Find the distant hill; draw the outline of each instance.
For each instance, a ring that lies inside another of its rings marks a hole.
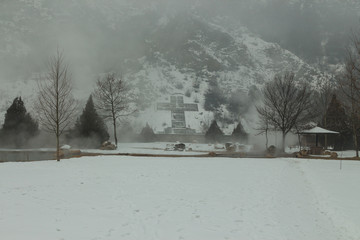
[[[258,90],[277,73],[285,71],[295,71],[299,81],[304,81],[315,88],[320,85],[329,76],[321,70],[318,64],[309,65],[318,50],[310,51],[308,44],[320,42],[325,53],[332,48],[326,44],[332,41],[332,33],[325,28],[319,34],[328,38],[320,40],[310,32],[299,31],[300,37],[291,33],[294,39],[282,37],[290,33],[281,30],[288,29],[289,25],[280,19],[274,23],[265,19],[275,19],[266,8],[285,2],[268,0],[248,5],[249,8],[258,6],[257,15],[242,14],[247,8],[238,12],[238,18],[231,14],[231,2],[224,1],[222,8],[216,1],[206,1],[201,4],[189,4],[189,8],[180,7],[167,1],[117,1],[113,0],[99,1],[83,1],[67,0],[61,1],[39,0],[5,1],[0,8],[0,79],[10,89],[0,96],[1,111],[6,110],[6,102],[21,94],[31,104],[36,90],[34,76],[44,71],[46,59],[54,53],[57,47],[64,50],[64,55],[71,68],[76,85],[76,96],[81,102],[86,100],[99,74],[111,71],[119,71],[132,85],[135,93],[141,96],[140,102],[139,124],[152,123],[158,130],[167,124],[156,119],[155,115],[163,116],[153,109],[157,101],[166,101],[171,94],[178,93],[183,94],[188,102],[199,102],[200,112],[190,117],[196,120],[188,122],[208,121],[204,116],[212,117],[205,107],[207,89],[216,85],[223,96],[222,104],[211,110],[224,118],[236,120],[246,118],[247,113],[254,101],[249,101],[249,96]],[[284,14],[300,9],[305,13],[315,8],[323,22],[326,18],[319,7],[322,3],[324,8],[335,9],[340,2],[334,1],[317,1],[312,4],[301,0],[287,2],[283,8]],[[348,5],[342,4],[347,10],[351,5],[355,12],[357,0]],[[218,6],[219,13],[210,12],[208,8]],[[305,14],[294,22],[302,25]],[[329,55],[330,62],[339,63]],[[200,130],[201,125],[194,127]],[[237,106],[242,110],[233,108]],[[308,21],[307,26],[312,26]]]

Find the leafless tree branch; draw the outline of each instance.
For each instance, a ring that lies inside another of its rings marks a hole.
[[[352,31],[350,38],[350,45],[346,50],[347,56],[345,62],[345,67],[342,75],[339,79],[339,84],[346,101],[345,100],[346,109],[350,112],[352,129],[353,133],[353,139],[356,152],[356,157],[359,157],[357,135],[358,135],[357,130],[360,126],[360,42],[359,35]]]
[[[69,74],[68,67],[64,62],[63,54],[57,49],[57,54],[50,58],[47,64],[48,72],[45,76],[38,81],[38,91],[37,101],[35,105],[38,115],[39,121],[42,127],[49,132],[53,133],[56,137],[56,157],[59,162],[60,158],[60,137],[73,121],[73,116],[76,110],[76,103],[72,95],[72,85],[71,74]]]
[[[123,78],[118,76],[114,73],[109,73],[104,77],[98,79],[96,83],[96,88],[93,95],[96,101],[96,106],[100,111],[105,119],[106,120],[111,120],[113,125],[114,133],[115,145],[117,145],[117,134],[116,132],[117,122],[121,117],[128,116],[136,112],[137,110],[134,104],[134,99],[130,95],[129,86],[124,82]]]
[[[270,128],[282,130],[283,140],[282,150],[285,150],[285,140],[286,134],[292,130],[296,126],[307,123],[311,118],[312,116],[310,112],[311,104],[311,92],[307,85],[296,86],[295,81],[295,75],[291,72],[287,72],[283,76],[279,75],[275,76],[273,81],[267,83],[263,91],[263,106],[257,106],[257,110],[259,114],[263,126],[262,128],[270,129]]]

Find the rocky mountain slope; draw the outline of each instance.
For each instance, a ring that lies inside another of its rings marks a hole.
[[[226,4],[219,4],[217,13],[212,14],[210,17],[219,13],[229,17],[232,21],[239,22],[246,25],[252,31],[260,35],[264,40],[277,43],[282,47],[294,53],[309,62],[325,68],[330,64],[337,64],[343,62],[344,53],[344,49],[347,45],[350,31],[359,31],[360,7],[360,1],[354,0],[293,0],[289,1],[283,0],[264,0],[262,1],[232,1],[230,9]]]
[[[246,118],[249,108],[240,108],[254,101],[249,95],[249,88],[256,92],[277,73],[288,71],[295,71],[299,80],[316,87],[326,79],[327,75],[321,72],[278,44],[264,41],[258,33],[254,34],[243,24],[234,24],[229,17],[204,15],[195,6],[188,11],[174,9],[163,1],[147,3],[140,1],[131,2],[110,0],[104,1],[79,1],[69,0],[58,2],[46,0],[24,0],[20,1],[5,1],[0,11],[0,81],[7,82],[12,90],[3,92],[0,97],[2,113],[6,108],[6,104],[19,94],[26,100],[27,96],[30,107],[34,96],[34,79],[37,73],[45,71],[44,64],[47,57],[52,55],[57,47],[62,48],[71,68],[76,85],[76,96],[83,102],[91,92],[94,82],[100,73],[115,71],[121,72],[133,87],[134,91],[140,96],[139,105],[141,111],[138,116],[140,125],[147,121],[158,130],[169,124],[159,120],[170,114],[155,111],[156,102],[168,100],[169,95],[176,93],[184,94],[186,102],[199,102],[200,112],[192,116],[189,122],[190,127],[201,129],[199,122],[206,122],[212,117],[208,110],[216,112],[218,117],[236,119]],[[220,105],[210,110],[206,106],[205,92],[213,86],[217,86],[224,97]],[[235,109],[229,105],[235,102],[239,107]]]

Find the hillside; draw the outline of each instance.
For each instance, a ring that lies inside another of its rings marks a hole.
[[[259,33],[254,33],[244,24],[239,23],[235,24],[226,17],[219,16],[210,18],[194,8],[190,11],[170,11],[171,4],[165,5],[158,2],[151,4],[141,4],[109,0],[101,3],[97,1],[74,1],[70,0],[58,2],[44,0],[32,1],[24,1],[15,2],[7,1],[1,10],[0,25],[0,36],[7,36],[0,39],[0,80],[9,83],[12,90],[1,95],[1,112],[6,108],[4,102],[10,101],[18,95],[27,95],[23,98],[30,103],[34,96],[33,87],[25,87],[25,92],[21,86],[35,86],[34,76],[44,71],[45,61],[59,47],[63,50],[71,68],[76,85],[76,97],[83,102],[92,91],[95,81],[100,73],[118,70],[134,87],[134,91],[140,96],[139,103],[140,111],[138,125],[143,125],[147,122],[159,131],[168,123],[158,120],[166,118],[168,113],[160,113],[154,110],[156,102],[168,100],[169,95],[176,93],[184,94],[187,102],[198,102],[200,109],[199,114],[192,114],[191,127],[201,130],[198,121],[209,122],[212,117],[210,111],[215,112],[218,117],[237,120],[247,118],[247,114],[251,109],[249,102],[255,102],[252,98],[259,89],[277,73],[285,71],[295,71],[299,81],[304,81],[314,87],[319,86],[327,76],[278,44],[264,41]],[[217,106],[209,109],[204,96],[207,90],[216,86],[223,97]]]
[[[217,12],[212,12],[208,9],[204,10],[210,19],[216,16],[227,16],[230,21],[236,25],[240,22],[250,29],[260,35],[264,40],[277,43],[282,47],[294,53],[309,62],[325,69],[329,69],[328,64],[338,64],[342,62],[344,58],[344,50],[348,43],[349,35],[351,31],[359,32],[360,6],[360,1],[354,0],[293,0],[289,1],[285,0],[274,0],[252,1],[226,1],[226,5],[222,2],[217,5]]]

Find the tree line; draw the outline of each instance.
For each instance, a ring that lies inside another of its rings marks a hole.
[[[87,148],[98,148],[104,142],[108,140],[110,135],[106,123],[107,121],[111,123],[115,143],[115,147],[118,143],[118,126],[119,121],[122,117],[131,115],[137,111],[134,100],[130,95],[129,87],[125,82],[122,77],[114,73],[108,73],[98,79],[94,90],[89,97],[84,108],[80,116],[76,117],[78,105],[73,96],[73,86],[72,77],[68,66],[65,62],[62,52],[58,50],[55,55],[51,57],[47,63],[47,73],[41,76],[37,83],[38,91],[34,106],[36,115],[36,119],[31,116],[27,111],[21,97],[16,97],[12,105],[8,108],[3,126],[0,132],[0,144],[5,147],[23,148],[34,145],[28,144],[40,134],[39,124],[42,129],[53,135],[56,142],[56,159],[60,161],[60,148],[62,139],[73,146]],[[121,130],[122,134],[133,140],[137,140],[147,142],[156,141],[156,135],[151,127],[147,123],[137,137],[130,125],[124,125]],[[222,133],[215,120],[206,132],[206,139],[209,141],[215,141]],[[240,122],[233,134],[233,139],[247,140],[247,135]]]
[[[27,112],[21,97],[15,98],[12,104],[7,110],[4,123],[0,132],[0,142],[3,146],[26,147],[29,140],[39,134],[39,125],[45,130],[53,135],[56,140],[56,159],[60,160],[60,138],[63,137],[73,144],[82,147],[96,148],[103,142],[109,139],[109,134],[105,121],[111,122],[115,145],[118,143],[117,126],[120,118],[133,114],[137,111],[134,100],[130,94],[129,87],[121,76],[111,73],[106,74],[97,80],[95,89],[89,98],[80,116],[76,118],[77,103],[74,99],[71,74],[61,52],[57,51],[56,55],[50,58],[47,64],[47,73],[41,77],[38,83],[38,93],[35,105],[37,121]],[[358,36],[353,34],[347,52],[344,70],[334,81],[329,80],[315,92],[306,82],[300,82],[296,80],[295,73],[287,72],[276,75],[272,81],[266,83],[260,94],[252,94],[262,96],[262,102],[255,107],[260,118],[258,131],[265,133],[266,139],[268,131],[281,131],[283,142],[282,149],[285,149],[285,137],[290,132],[298,133],[302,130],[308,128],[311,122],[331,130],[340,132],[340,136],[333,140],[336,149],[356,148],[358,157],[358,144],[360,133],[360,41]],[[207,141],[221,141],[223,134],[215,120],[204,134]],[[144,141],[151,141],[155,139],[155,135],[148,123],[141,132]],[[247,134],[240,123],[234,131],[232,135],[241,139],[247,139]],[[219,99],[212,97],[210,90],[206,96],[205,107],[211,108]],[[126,125],[124,131],[131,135],[131,127]],[[212,89],[219,89],[217,85],[213,84]],[[330,139],[324,139],[325,143]]]
[[[273,80],[267,83],[262,91],[262,103],[257,106],[257,110],[260,119],[259,130],[267,136],[268,131],[280,131],[282,134],[282,151],[285,147],[285,137],[289,132],[298,133],[305,129],[309,128],[312,121],[316,125],[341,133],[338,136],[324,137],[324,145],[328,145],[328,138],[332,138],[332,144],[336,150],[351,149],[355,149],[358,158],[359,139],[360,133],[360,39],[356,34],[352,34],[350,41],[351,43],[347,49],[347,56],[345,62],[343,71],[332,81],[329,80],[315,92],[308,84],[303,82],[297,82],[295,79],[295,74],[291,72],[276,75]]]
[[[16,97],[6,113],[4,123],[0,132],[0,142],[2,146],[20,148],[28,146],[29,141],[39,134],[39,123],[42,129],[52,134],[56,140],[56,159],[60,161],[60,141],[62,137],[77,146],[93,148],[100,146],[102,142],[109,140],[109,134],[105,121],[111,120],[113,128],[113,133],[115,140],[115,145],[117,145],[117,123],[120,117],[134,113],[136,109],[128,94],[129,90],[123,79],[114,73],[109,73],[97,80],[95,90],[89,97],[85,107],[80,116],[76,118],[77,103],[74,98],[72,93],[73,87],[72,78],[67,65],[64,61],[63,53],[58,50],[55,56],[51,57],[47,63],[47,73],[38,80],[38,94],[34,105],[37,117],[36,121],[27,111],[21,97]],[[93,100],[93,96],[96,100],[96,106]]]

